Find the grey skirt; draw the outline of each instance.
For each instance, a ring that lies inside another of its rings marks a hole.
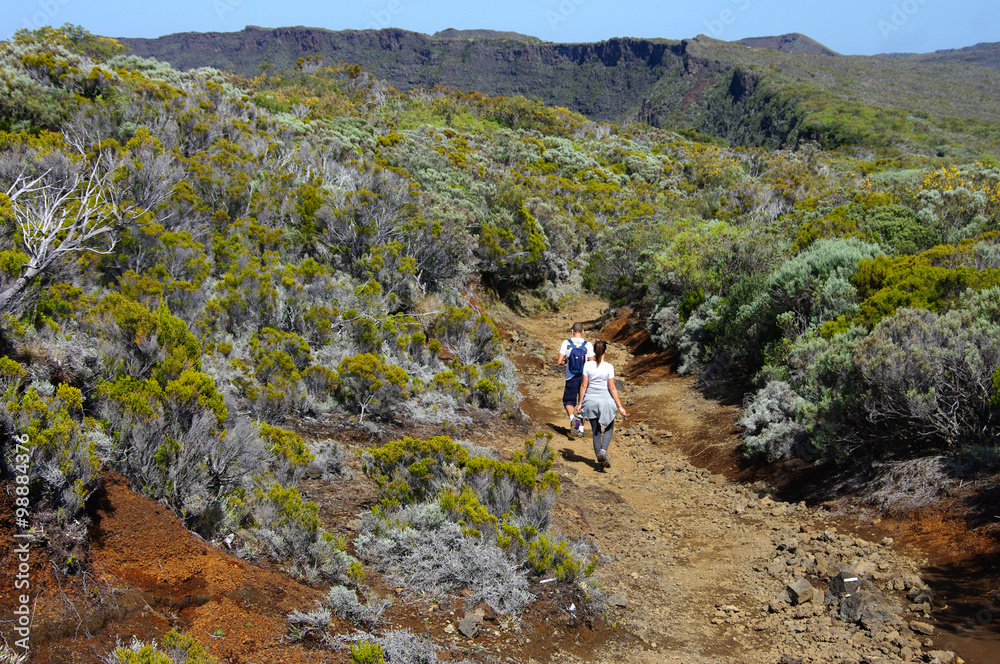
[[[583,401],[581,411],[582,414],[587,420],[598,419],[602,428],[605,429],[614,422],[616,416],[618,411],[617,406],[609,391],[604,391],[603,394],[594,394],[588,389]]]

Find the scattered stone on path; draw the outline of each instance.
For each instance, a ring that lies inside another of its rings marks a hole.
[[[904,589],[911,591],[915,588],[919,590],[926,586],[925,585],[917,574],[910,572],[901,575],[904,585]]]
[[[768,605],[768,609],[770,613],[780,613],[786,610],[788,606],[788,604],[784,599],[780,598],[775,598],[770,601]]]
[[[923,588],[911,590],[907,596],[912,600],[914,604],[932,604],[933,593],[928,586],[924,586]]]
[[[927,623],[918,621],[912,621],[908,624],[912,632],[928,636],[933,634],[935,627]]]
[[[809,602],[814,598],[816,591],[810,582],[804,578],[800,578],[787,586],[786,589],[791,600],[792,606]]]
[[[840,619],[848,623],[857,623],[869,630],[874,630],[899,622],[891,602],[870,583],[866,583],[855,593],[844,598],[841,603],[840,610]]]
[[[460,621],[458,629],[460,633],[469,638],[475,638],[479,633],[483,623],[484,614],[481,609],[476,609],[466,613]]]
[[[777,548],[780,551],[784,550],[790,553],[795,553],[798,547],[799,543],[797,539],[793,538],[789,538],[780,543]]]
[[[618,593],[613,595],[608,599],[608,603],[613,606],[622,608],[627,607],[628,603],[627,597],[623,593]]]
[[[857,591],[860,585],[860,580],[854,572],[850,571],[842,571],[830,579],[827,596],[838,599],[851,595]]]

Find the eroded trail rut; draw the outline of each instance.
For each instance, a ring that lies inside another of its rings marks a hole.
[[[589,426],[585,438],[570,437],[560,400],[564,374],[553,366],[560,344],[574,320],[588,322],[587,339],[601,338],[596,321],[605,304],[588,299],[560,312],[520,320],[511,348],[526,395],[522,407],[539,429],[552,431],[562,489],[555,526],[570,536],[588,536],[598,543],[604,558],[595,576],[607,599],[609,618],[622,636],[586,656],[586,662],[777,662],[785,656],[806,661],[902,661],[919,654],[927,638],[909,629],[907,616],[893,625],[872,621],[867,625],[843,622],[822,602],[827,579],[846,565],[870,574],[876,584],[904,589],[913,584],[914,563],[893,551],[889,542],[871,543],[831,529],[818,513],[802,505],[786,504],[692,465],[683,451],[714,446],[732,449],[738,435],[733,426],[736,410],[703,398],[689,379],[661,372],[647,383],[640,377],[618,381],[631,415],[628,421],[618,420],[611,450],[612,467],[604,472],[595,464]],[[779,599],[787,584],[801,577],[811,581],[818,592],[815,601],[792,606]],[[619,376],[628,376],[632,357],[623,345],[612,343],[608,356]],[[552,661],[584,661],[566,648],[552,654]]]

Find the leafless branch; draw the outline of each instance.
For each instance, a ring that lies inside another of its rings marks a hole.
[[[107,254],[113,251],[118,240],[118,232],[146,211],[143,207],[122,197],[117,191],[113,169],[103,170],[100,156],[91,168],[77,173],[61,184],[44,184],[48,171],[32,179],[21,172],[5,193],[13,205],[14,217],[23,248],[29,259],[21,276],[0,293],[0,311],[8,311],[30,282],[66,255],[81,252]]]

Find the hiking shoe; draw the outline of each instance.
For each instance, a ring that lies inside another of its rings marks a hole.
[[[584,427],[582,424],[576,429],[576,433],[577,437],[583,437],[585,434]]]
[[[605,468],[610,468],[611,465],[608,459],[606,454],[604,452],[600,452],[598,456],[598,463]]]

